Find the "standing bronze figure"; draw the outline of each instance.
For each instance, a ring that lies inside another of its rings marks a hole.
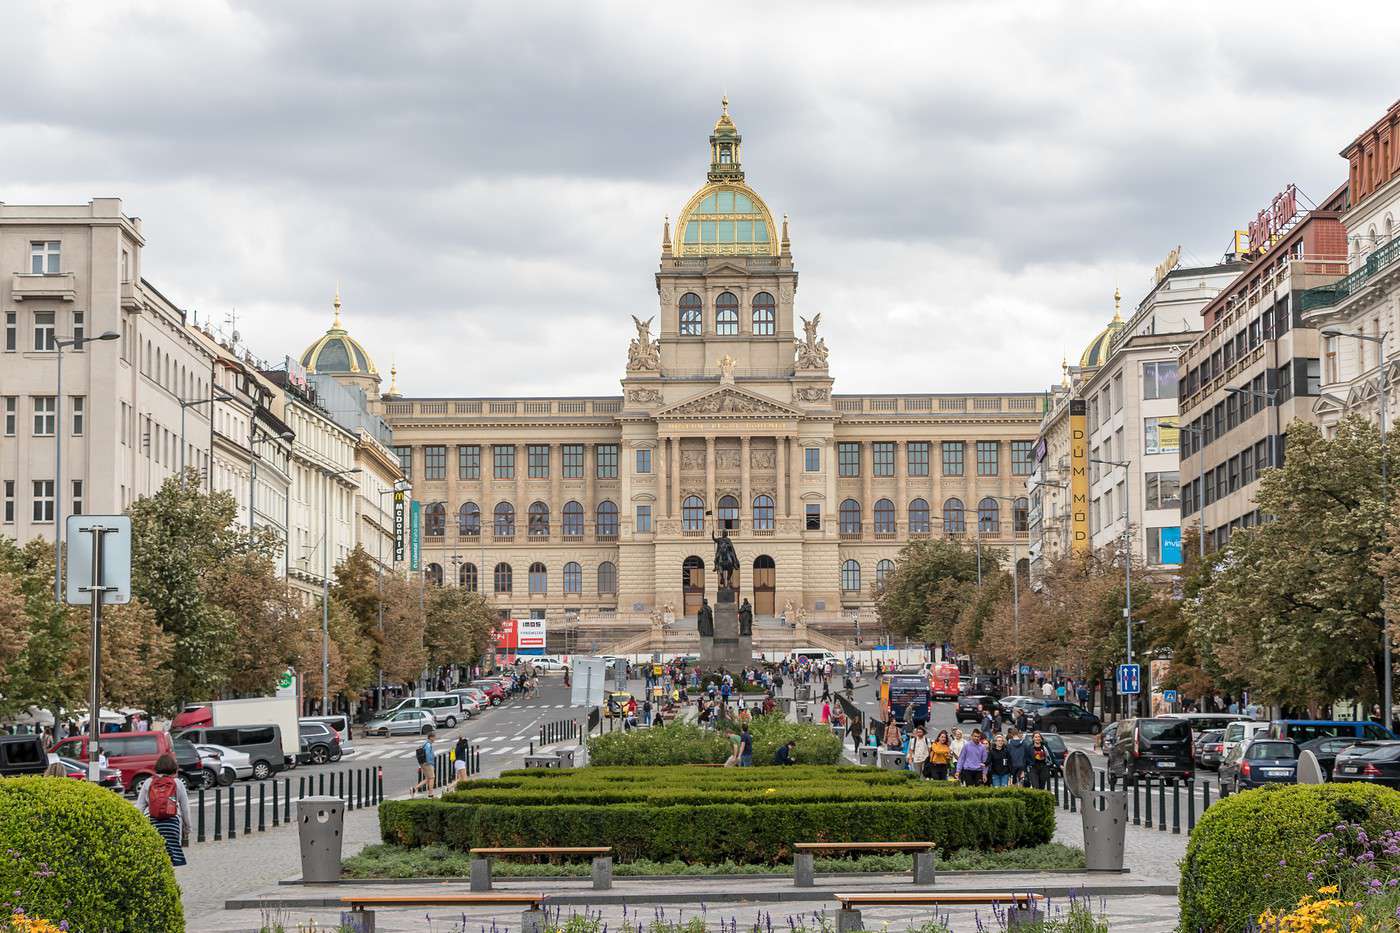
[[[736,575],[739,567],[739,563],[736,552],[726,529],[718,536],[712,535],[712,539],[715,543],[715,556],[714,561],[720,590],[732,590],[737,589]]]
[[[752,636],[753,611],[750,602],[746,597],[742,602],[738,610],[739,634],[743,636]]]
[[[702,598],[702,604],[697,613],[697,621],[698,633],[702,636],[713,637],[714,633],[714,623],[713,610],[708,602],[707,598]]]

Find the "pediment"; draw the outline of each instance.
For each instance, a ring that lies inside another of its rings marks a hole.
[[[717,260],[713,265],[706,269],[706,275],[712,275],[728,273],[734,273],[746,276],[749,274],[749,270],[745,267],[731,260]]]
[[[1339,413],[1343,412],[1346,404],[1343,400],[1332,394],[1322,394],[1313,405],[1312,410],[1314,414],[1322,414]]]
[[[730,386],[721,387],[705,392],[657,413],[657,419],[667,418],[724,415],[801,417],[801,412],[759,395]]]

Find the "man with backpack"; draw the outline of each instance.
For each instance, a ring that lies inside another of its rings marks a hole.
[[[178,767],[174,754],[166,753],[158,757],[155,767],[156,775],[142,783],[136,802],[138,809],[149,818],[163,840],[173,866],[181,866],[187,864],[182,848],[189,843],[189,811],[188,796],[184,783],[177,778]]]
[[[435,755],[433,745],[436,735],[435,730],[430,730],[425,740],[418,748],[416,752],[416,758],[419,765],[420,781],[411,788],[409,796],[414,796],[420,788],[424,790],[426,796],[431,797],[435,786]]]

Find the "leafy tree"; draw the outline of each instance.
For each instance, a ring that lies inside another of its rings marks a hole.
[[[55,604],[53,591],[54,565],[51,545],[37,538],[20,547],[8,539],[0,538],[0,630],[6,643],[7,660],[0,669],[0,709],[12,714],[34,706],[59,715],[62,710],[85,706],[90,666],[88,656],[90,623],[85,609]]]
[[[911,542],[901,549],[893,572],[887,575],[883,588],[877,594],[876,607],[882,622],[893,633],[929,643],[942,644],[953,640],[953,633],[965,607],[971,601],[977,580],[977,554],[975,548],[947,538]],[[1005,553],[985,546],[982,552],[983,577],[996,571]]]
[[[229,648],[225,673],[218,683],[218,691],[246,695],[268,695],[274,692],[278,678],[301,658],[302,608],[278,574],[275,559],[265,553],[251,551],[232,555],[211,570],[201,583],[208,603],[229,615],[236,636]]]
[[[455,664],[471,664],[478,660],[493,643],[497,624],[496,612],[489,602],[478,592],[469,591],[461,587],[434,587],[427,598],[424,640],[429,665],[443,667]]]
[[[423,612],[419,608],[420,591],[418,583],[411,583],[399,575],[383,577],[384,596],[383,633],[382,648],[378,659],[387,679],[392,682],[407,683],[417,680],[428,665],[428,652],[424,642]]]
[[[102,693],[107,706],[130,706],[156,710],[170,708],[175,703],[171,691],[173,676],[170,664],[173,653],[173,638],[159,627],[152,608],[138,600],[104,609],[102,631]]]

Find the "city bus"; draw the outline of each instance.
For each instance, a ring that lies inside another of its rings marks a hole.
[[[959,694],[959,668],[956,663],[948,662],[935,662],[929,666],[929,687],[932,700],[956,700]]]
[[[901,723],[905,721],[906,708],[912,705],[915,710],[911,718],[915,722],[927,722],[929,715],[929,703],[930,697],[927,679],[920,674],[886,674],[881,677],[880,686],[880,697],[883,714],[887,722],[891,719]]]

